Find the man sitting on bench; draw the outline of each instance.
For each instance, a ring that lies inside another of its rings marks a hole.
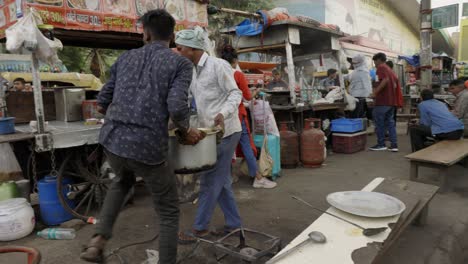
[[[458,140],[463,136],[464,128],[463,124],[455,115],[451,113],[446,105],[438,100],[434,99],[434,95],[432,90],[426,89],[421,92],[422,102],[417,106],[420,114],[420,120],[419,124],[410,128],[410,135],[413,152],[424,148],[425,147],[424,143],[427,137],[433,137],[438,140]]]

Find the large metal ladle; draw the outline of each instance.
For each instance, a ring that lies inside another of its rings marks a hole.
[[[326,238],[324,234],[318,231],[312,231],[312,232],[308,234],[308,238],[297,245],[293,247],[281,254],[274,257],[265,263],[268,264],[273,264],[294,252],[300,248],[304,245],[310,242],[321,244],[327,243],[326,242]]]
[[[331,216],[350,224],[362,230],[364,236],[369,236],[367,237],[373,236],[379,234],[383,232],[387,229],[387,227],[371,228],[365,228],[359,225],[348,220],[338,216],[325,211],[317,208],[312,205],[311,204],[296,196],[290,196],[294,199],[306,205],[315,210],[320,212]]]

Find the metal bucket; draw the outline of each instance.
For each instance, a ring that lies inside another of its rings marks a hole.
[[[217,159],[216,138],[217,130],[207,129],[199,129],[206,133],[206,137],[197,144],[192,146],[190,145],[183,145],[179,143],[175,135],[170,135],[169,140],[169,153],[170,163],[176,174],[191,174],[212,169],[216,165]]]

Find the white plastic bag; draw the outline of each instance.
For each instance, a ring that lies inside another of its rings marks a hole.
[[[356,109],[356,105],[358,101],[358,99],[357,99],[346,92],[345,91],[346,100],[347,104],[345,108],[345,111],[354,111]]]
[[[33,12],[30,12],[21,18],[13,25],[8,28],[5,32],[7,40],[6,45],[7,50],[13,53],[16,53],[20,51],[21,47],[25,46],[24,47],[29,50],[35,50],[37,47],[36,29],[37,29],[36,17],[35,17]]]
[[[159,262],[159,252],[156,250],[146,249],[147,256],[147,260],[146,260],[140,264],[158,264]]]
[[[11,147],[9,143],[2,143],[0,146],[0,182],[20,180],[24,178],[21,176],[23,176],[21,168]]]
[[[274,135],[279,137],[279,131],[275,119],[273,112],[270,106],[268,101],[262,100],[255,100],[253,104],[253,110],[255,130],[256,134],[264,134],[264,127],[268,134]]]
[[[343,98],[343,92],[341,88],[339,87],[337,87],[333,89],[326,95],[325,99],[330,103],[334,103],[335,101],[342,100]]]
[[[54,64],[61,63],[57,55],[57,51],[63,48],[61,41],[57,39],[51,40],[45,37],[37,27],[37,25],[43,24],[42,20],[35,10],[32,7],[26,15],[20,19],[12,26],[7,29],[5,33],[7,38],[6,49],[13,53],[19,53],[23,47],[27,50],[35,53],[38,59],[43,62],[49,64]]]

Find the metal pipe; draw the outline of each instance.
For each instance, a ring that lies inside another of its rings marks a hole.
[[[34,90],[33,88],[34,100],[35,109],[37,124],[37,133],[40,134],[44,134],[45,132],[45,119],[43,101],[42,94],[41,83],[39,75],[39,62],[34,52],[32,54],[32,68],[33,82]]]
[[[229,13],[241,16],[252,17],[261,18],[262,16],[260,14],[247,12],[233,9],[225,8],[219,8],[218,10],[222,12]]]
[[[420,8],[420,15],[421,27],[420,31],[421,45],[420,59],[421,65],[421,89],[432,89],[432,17],[431,0],[422,0]]]
[[[295,68],[294,64],[292,46],[289,40],[289,38],[286,42],[286,47],[287,63],[288,71],[289,85],[291,100],[292,105],[296,105],[296,96],[295,89],[296,85]]]

